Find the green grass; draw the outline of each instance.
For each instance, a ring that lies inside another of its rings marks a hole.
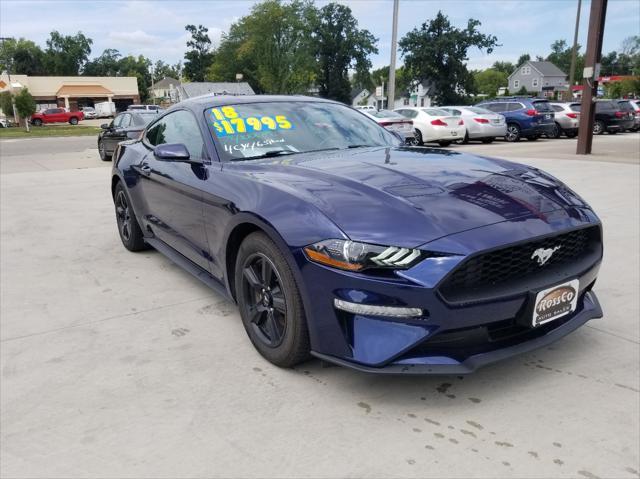
[[[36,127],[31,125],[29,133],[22,127],[0,128],[0,139],[5,138],[22,138],[45,137],[85,136],[91,136],[96,135],[101,131],[100,127],[72,125],[67,125],[53,126],[52,125]]]

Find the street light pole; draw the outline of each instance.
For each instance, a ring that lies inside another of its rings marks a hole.
[[[582,0],[578,0],[578,4],[576,18],[574,36],[570,69],[569,90],[567,101],[572,99],[572,89],[571,89],[574,84],[575,78],[575,74],[577,51],[577,44],[579,29],[580,18],[581,10],[581,6]]]
[[[579,133],[576,154],[590,154],[592,150],[593,130],[592,131],[595,117],[595,109],[594,96],[597,96],[598,77],[599,75],[604,28],[607,5],[608,0],[592,0],[591,4],[586,53],[581,105],[581,110],[579,126]]]
[[[396,61],[397,39],[397,28],[398,18],[399,0],[394,0],[393,9],[392,37],[391,46],[391,54],[389,71],[388,92],[387,99],[388,97],[387,106],[388,109],[393,110],[395,101],[395,79]],[[384,98],[384,91],[383,96]]]

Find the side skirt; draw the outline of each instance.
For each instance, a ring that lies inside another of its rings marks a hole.
[[[145,238],[145,241],[155,249],[183,269],[191,274],[217,293],[235,304],[235,302],[228,292],[225,286],[221,283],[208,272],[197,265],[187,258],[176,251],[172,248],[156,238]]]

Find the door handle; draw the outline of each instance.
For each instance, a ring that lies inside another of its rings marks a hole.
[[[145,176],[149,177],[151,175],[152,169],[148,164],[143,163],[140,167],[140,173]]]

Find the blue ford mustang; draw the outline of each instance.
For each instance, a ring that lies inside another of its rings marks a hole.
[[[265,96],[204,96],[179,103],[148,125],[140,139],[121,143],[115,152],[111,186],[120,238],[130,251],[155,248],[238,305],[247,334],[259,353],[277,366],[292,367],[312,355],[324,360],[366,371],[386,373],[468,373],[481,366],[553,342],[603,313],[592,289],[603,256],[600,219],[583,199],[554,177],[528,166],[451,151],[403,146],[398,138],[355,110],[338,103],[305,97]]]

